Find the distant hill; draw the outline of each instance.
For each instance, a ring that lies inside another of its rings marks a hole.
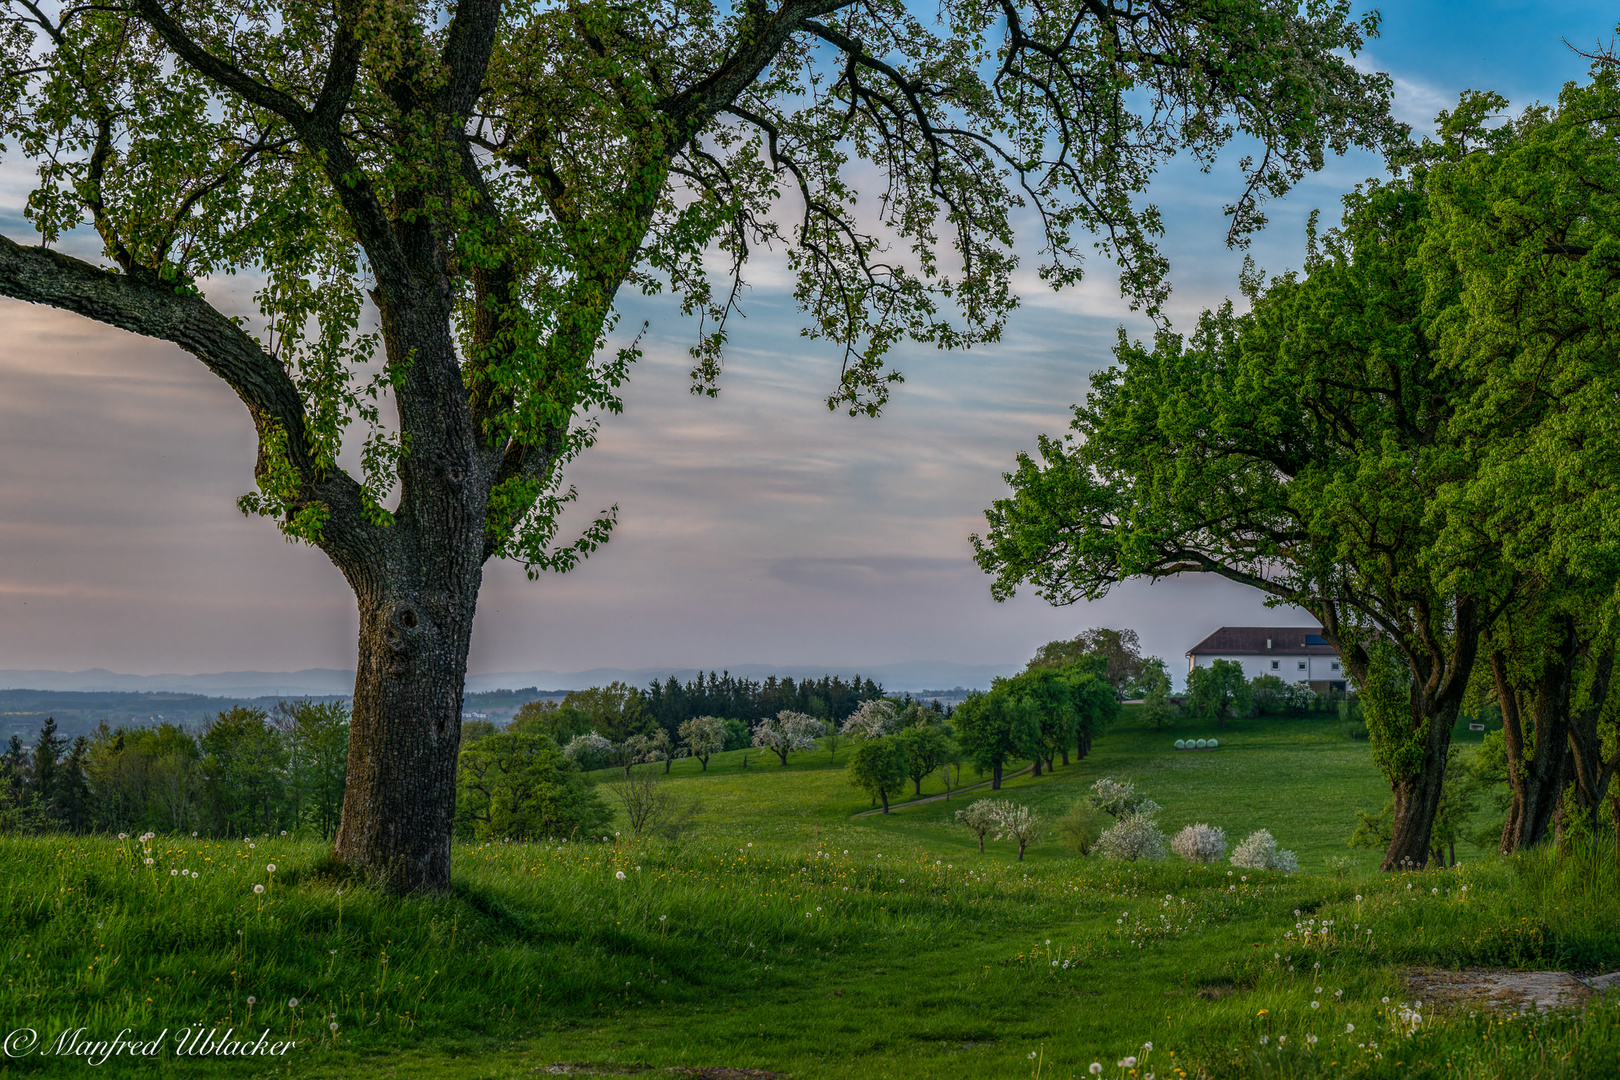
[[[634,669],[600,668],[570,672],[538,670],[470,674],[466,690],[476,692],[533,687],[562,690],[580,689],[620,681],[637,686],[672,676],[684,682],[702,671],[728,671],[734,676],[760,680],[772,675],[798,680],[829,675],[870,677],[892,692],[913,692],[943,686],[987,689],[993,677],[1016,674],[1022,664],[971,665],[940,661],[913,661],[865,666],[743,664],[710,668],[668,667]],[[289,672],[240,671],[203,674],[128,675],[101,669],[67,672],[47,670],[0,670],[0,688],[66,692],[103,691],[178,693],[242,699],[246,698],[350,695],[355,677],[352,671],[318,668]]]
[[[110,726],[142,726],[171,722],[187,728],[199,728],[216,714],[239,705],[255,705],[268,711],[284,696],[302,697],[306,695],[275,695],[249,698],[166,692],[144,692],[109,690],[56,691],[31,689],[0,689],[0,743],[16,735],[26,744],[32,744],[47,716],[56,719],[59,733],[69,738],[93,731],[104,719]],[[307,695],[331,699],[333,695]]]

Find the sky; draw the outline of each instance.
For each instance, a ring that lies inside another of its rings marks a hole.
[[[999,605],[971,559],[970,534],[984,529],[983,510],[1007,490],[1001,475],[1041,432],[1060,433],[1091,372],[1107,364],[1117,327],[1144,336],[1150,327],[1127,308],[1105,263],[1094,258],[1084,285],[1056,296],[1023,277],[1023,301],[1002,342],[956,354],[906,347],[896,357],[906,377],[881,419],[852,418],[823,404],[837,377],[837,352],[802,338],[780,265],[754,266],[716,400],[690,396],[686,373],[694,328],[667,300],[626,299],[623,325],[649,327],[619,415],[604,421],[598,445],[567,470],[586,513],[617,503],[620,521],[610,543],[570,574],[530,581],[510,563],[487,567],[468,669],[473,672],[783,664],[845,671],[908,660],[1017,665],[1043,643],[1095,626],[1130,627],[1176,670],[1188,648],[1221,624],[1308,625],[1305,612],[1266,609],[1257,593],[1217,579],[1189,576],[1156,584],[1128,583],[1098,602],[1054,609],[1028,591]],[[104,668],[134,674],[353,667],[357,619],[344,580],[319,551],[284,541],[268,521],[242,517],[234,501],[252,487],[253,430],[234,393],[181,351],[48,309],[0,300],[0,670]],[[1385,6],[1383,30],[1359,61],[1395,77],[1397,115],[1422,130],[1465,89],[1498,89],[1517,106],[1551,99],[1588,66],[1561,39],[1589,49],[1614,31],[1612,4],[1543,2],[1408,3]],[[1238,189],[1231,159],[1205,177],[1182,161],[1165,167],[1151,194],[1165,210],[1177,326],[1235,291],[1242,255],[1224,249],[1221,207]],[[1271,224],[1250,252],[1271,273],[1302,263],[1305,215],[1318,206],[1331,221],[1341,192],[1383,169],[1374,157],[1336,159],[1270,210]],[[9,161],[0,173],[0,229],[27,243],[18,215],[27,180]]]

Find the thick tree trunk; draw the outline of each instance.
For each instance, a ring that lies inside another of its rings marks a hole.
[[[1384,872],[1422,869],[1429,861],[1433,826],[1439,806],[1451,734],[1458,710],[1457,703],[1453,702],[1430,717],[1420,766],[1415,775],[1393,783],[1394,809],[1391,840],[1381,867]]]
[[[1500,844],[1501,853],[1508,854],[1530,848],[1545,838],[1555,818],[1572,770],[1569,734],[1570,677],[1575,645],[1573,621],[1565,620],[1565,638],[1555,660],[1548,658],[1539,678],[1521,691],[1510,682],[1504,655],[1493,650],[1490,661],[1503,714],[1503,732],[1509,783],[1513,796]],[[1522,715],[1527,704],[1529,716]]]
[[[1032,777],[1038,777],[1042,775],[1042,760],[1038,755],[1032,759]]]
[[[344,801],[334,852],[340,861],[397,891],[443,891],[450,883],[450,846],[464,678],[480,573],[475,559],[460,588],[403,587],[402,572],[361,598],[359,650]]]
[[[1062,764],[1066,767],[1070,765],[1069,747],[1066,745],[1062,750],[1061,754]]]
[[[1002,776],[1002,765],[998,762],[992,766],[992,790],[999,790],[1001,786]]]
[[[880,790],[879,793],[882,804],[882,814],[889,814],[889,803],[886,790]]]

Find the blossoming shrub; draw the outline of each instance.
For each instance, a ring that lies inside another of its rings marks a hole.
[[[1218,861],[1226,856],[1227,845],[1223,829],[1198,822],[1181,829],[1171,841],[1171,849],[1179,856],[1188,861],[1203,863]]]
[[[1234,866],[1249,869],[1279,870],[1285,873],[1295,873],[1299,870],[1296,854],[1291,851],[1280,849],[1274,837],[1264,828],[1253,833],[1234,849],[1230,861]]]
[[[574,762],[586,771],[602,767],[615,747],[612,742],[593,730],[570,740],[562,749],[563,756]]]
[[[1094,849],[1095,853],[1104,858],[1128,861],[1164,859],[1167,853],[1167,840],[1154,820],[1152,811],[1139,811],[1125,814],[1099,836]]]
[[[1122,818],[1130,814],[1143,813],[1151,814],[1161,807],[1135,789],[1133,781],[1120,782],[1106,777],[1095,782],[1092,786],[1091,803],[1100,810],[1116,818]]]

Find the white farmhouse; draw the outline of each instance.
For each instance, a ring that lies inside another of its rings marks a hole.
[[[1317,627],[1221,627],[1188,651],[1189,672],[1195,667],[1210,667],[1217,658],[1242,664],[1246,678],[1268,675],[1276,676],[1285,683],[1306,682],[1318,693],[1346,689],[1346,679],[1337,650],[1325,641]]]

